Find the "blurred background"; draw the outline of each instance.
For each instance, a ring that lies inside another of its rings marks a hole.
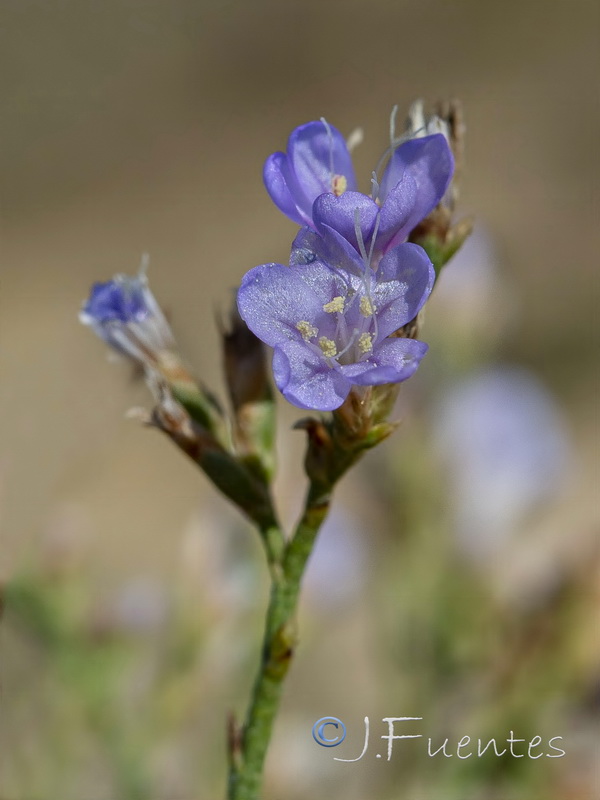
[[[428,308],[422,336],[432,347],[417,376],[401,390],[401,430],[345,479],[307,576],[301,619],[302,646],[291,674],[268,762],[265,800],[322,796],[350,800],[591,800],[600,796],[597,771],[600,674],[597,465],[598,122],[598,5],[592,0],[330,2],[72,1],[1,0],[3,256],[0,319],[0,570],[5,608],[0,634],[0,800],[192,800],[224,796],[224,718],[230,708],[242,713],[256,664],[268,577],[253,533],[167,440],[124,417],[128,408],[151,404],[144,385],[76,320],[91,282],[137,270],[142,253],[149,252],[151,286],[169,315],[182,351],[201,379],[222,391],[215,315],[228,305],[244,272],[258,263],[286,260],[295,227],[272,206],[261,184],[261,165],[299,123],[323,116],[347,135],[359,125],[366,135],[354,158],[363,190],[386,142],[391,105],[460,97],[468,129],[459,216],[475,215],[475,234],[443,272]],[[434,748],[462,738],[563,737],[564,758],[429,758],[417,743],[397,745],[391,762],[374,757],[386,716],[419,716]],[[288,522],[300,507],[302,435],[289,429],[299,414],[281,402],[279,503]],[[314,720],[331,714],[344,720],[350,734],[339,752],[317,746],[310,735]],[[357,764],[333,761],[359,754],[368,714],[375,744]]]

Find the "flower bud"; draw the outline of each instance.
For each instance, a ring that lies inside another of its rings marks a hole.
[[[472,220],[467,218],[459,221],[456,225],[452,225],[452,215],[458,198],[460,177],[463,160],[465,129],[461,105],[457,99],[438,103],[434,114],[428,117],[424,113],[423,104],[420,99],[411,106],[406,125],[406,135],[416,138],[441,132],[449,143],[453,154],[455,167],[452,180],[440,202],[434,208],[410,233],[409,240],[423,247],[434,265],[437,274],[462,245],[472,231]]]
[[[162,361],[172,365],[173,361],[177,361],[175,340],[169,325],[161,309],[149,288],[144,264],[136,277],[120,274],[105,283],[100,282],[93,284],[90,295],[79,315],[80,321],[89,327],[112,348],[146,368],[151,368],[160,371]]]
[[[249,465],[260,477],[268,479],[272,475],[274,468],[275,408],[269,379],[266,355],[264,345],[248,327],[234,305],[230,313],[228,329],[222,331],[223,350],[225,377],[233,409],[237,449]]]
[[[195,421],[214,434],[223,442],[227,442],[227,433],[222,413],[214,398],[198,385],[185,366],[179,354],[173,334],[164,314],[149,287],[146,272],[147,260],[145,259],[137,276],[119,274],[107,282],[94,284],[89,297],[79,315],[80,321],[89,327],[112,348],[143,368],[151,391],[155,381],[159,379],[166,382],[174,395]]]

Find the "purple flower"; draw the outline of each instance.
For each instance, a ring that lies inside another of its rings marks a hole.
[[[287,153],[276,152],[266,160],[263,171],[265,185],[273,201],[283,213],[300,225],[312,225],[312,204],[321,193],[331,192],[338,196],[348,189],[355,190],[356,182],[351,157],[343,137],[337,129],[322,120],[310,122],[296,128],[288,139]]]
[[[319,260],[291,265],[269,264],[256,267],[245,275],[238,293],[238,309],[249,327],[261,340],[274,348],[273,369],[276,384],[287,399],[300,408],[328,411],[340,407],[353,385],[374,385],[401,382],[412,375],[427,350],[427,344],[414,340],[390,337],[393,333],[415,317],[429,295],[434,282],[434,269],[423,249],[413,244],[402,244],[383,256],[376,270],[366,266],[354,271],[334,267]]]
[[[94,284],[89,297],[82,309],[79,316],[81,322],[89,327],[112,348],[147,367],[155,367],[175,346],[173,335],[161,309],[149,288],[144,267],[137,276],[117,275],[110,281]]]
[[[358,192],[350,154],[344,138],[334,127],[323,120],[310,122],[295,129],[290,136],[286,153],[278,152],[270,156],[265,163],[263,175],[266,188],[277,207],[295,222],[319,233],[316,255],[329,259],[331,251],[344,252],[350,259],[361,260],[361,246],[377,261],[384,253],[405,240],[412,229],[433,210],[445,194],[451,179],[454,167],[453,157],[446,137],[441,132],[421,137],[422,130],[409,130],[408,137],[395,138],[392,125],[391,143],[379,163],[389,159],[380,181],[374,171],[371,196]]]

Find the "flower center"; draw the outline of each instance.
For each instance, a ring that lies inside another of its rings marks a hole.
[[[318,341],[319,346],[324,355],[328,358],[334,358],[337,354],[337,348],[336,343],[332,340],[324,336],[321,336]]]
[[[318,326],[307,320],[299,320],[295,326],[304,340],[314,351],[324,356],[327,360],[334,359],[341,364],[356,363],[373,352],[373,343],[377,336],[376,307],[368,292],[368,287],[363,283],[364,294],[349,287],[346,296],[338,295],[322,306],[324,313],[336,315],[335,330],[333,334],[326,335]]]
[[[358,337],[358,348],[362,354],[366,354],[372,352],[372,340],[373,338],[371,333],[365,332]]]
[[[344,298],[341,296],[336,296],[333,300],[323,305],[323,309],[326,313],[343,312],[344,308]]]
[[[359,309],[361,314],[365,317],[370,317],[374,315],[375,309],[371,299],[367,296],[363,294],[360,299]]]
[[[318,329],[309,322],[305,320],[300,320],[296,325],[297,330],[301,333],[302,337],[305,341],[310,341],[310,339],[315,338],[318,334]]]

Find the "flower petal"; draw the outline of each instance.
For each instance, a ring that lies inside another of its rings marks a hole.
[[[253,332],[268,345],[273,346],[301,336],[295,326],[299,320],[311,319],[322,310],[322,304],[315,294],[309,290],[298,274],[298,270],[278,264],[265,264],[250,270],[244,277],[238,292],[237,301],[240,314]]]
[[[334,229],[327,225],[322,225],[320,231],[317,235],[320,242],[318,249],[318,257],[333,268],[347,273],[350,275],[363,275],[365,271],[365,264],[363,258],[353,246],[353,245]]]
[[[340,371],[353,383],[359,385],[376,385],[401,382],[409,378],[415,372],[428,349],[428,345],[418,340],[398,338],[388,338],[377,347],[374,353],[368,360],[351,365],[341,367]]]
[[[323,357],[314,351],[302,341],[291,341],[282,346],[274,348],[273,369],[276,385],[288,401],[300,408],[324,411],[329,411],[339,407],[350,391],[351,383],[343,374],[327,365]]]
[[[290,268],[291,272],[298,275],[304,285],[303,290],[313,292],[320,305],[320,318],[314,317],[315,321],[322,329],[327,320],[331,320],[331,316],[323,311],[322,306],[332,300],[335,296],[345,292],[348,287],[348,276],[336,269],[320,261],[315,261],[309,264]]]
[[[369,243],[379,211],[377,204],[369,197],[361,193],[353,191],[347,191],[339,197],[331,193],[323,194],[316,199],[313,206],[312,214],[315,225],[318,231],[324,231],[328,228],[333,229],[352,245],[357,252],[361,253],[361,248],[357,238],[357,220],[363,246],[368,254],[369,248]]]
[[[412,176],[417,186],[417,194],[413,211],[407,229],[409,231],[425,218],[440,201],[448,188],[454,169],[454,160],[448,142],[442,134],[434,135],[410,139],[399,146],[392,155],[382,178],[380,195],[386,205],[389,196],[406,173]],[[398,235],[394,241],[401,241]]]
[[[318,233],[307,227],[301,229],[292,243],[290,258],[290,266],[303,266],[311,264],[317,261],[336,273],[343,272],[362,274],[364,270],[364,265],[362,259],[353,247],[335,231],[327,226],[323,226],[323,230]]]
[[[310,224],[310,216],[306,217],[300,209],[297,201],[302,205],[307,206],[306,198],[299,192],[291,174],[287,155],[281,152],[275,152],[266,161],[263,168],[263,180],[268,193],[276,206],[293,221],[301,225]]]
[[[237,301],[240,314],[254,334],[270,346],[282,345],[287,341],[300,339],[301,335],[296,326],[299,321],[307,321],[318,326],[320,334],[331,337],[335,330],[335,321],[331,315],[324,312],[323,306],[339,293],[345,286],[343,278],[319,261],[305,266],[289,267],[278,264],[261,265],[251,270],[245,275],[238,292]]]
[[[307,123],[296,128],[289,137],[287,151],[291,169],[308,205],[304,208],[310,219],[310,207],[319,194],[333,191],[333,177],[337,176],[345,179],[347,189],[352,190],[356,189],[356,181],[351,157],[344,138],[335,127],[321,120]]]
[[[379,339],[385,338],[416,317],[432,290],[435,278],[435,271],[431,262],[424,249],[414,243],[404,243],[393,248],[382,258],[377,273],[377,283],[373,293],[373,298],[377,313]]]
[[[144,300],[144,283],[137,278],[130,278],[126,276],[118,276],[114,279],[103,283],[97,282],[92,287],[90,295],[82,311],[83,314],[100,323],[116,320],[126,323],[132,320],[145,318],[148,314]]]
[[[380,221],[378,230],[376,247],[378,251],[385,251],[405,240],[413,227],[418,198],[418,187],[414,178],[407,170],[387,196],[380,211]]]

